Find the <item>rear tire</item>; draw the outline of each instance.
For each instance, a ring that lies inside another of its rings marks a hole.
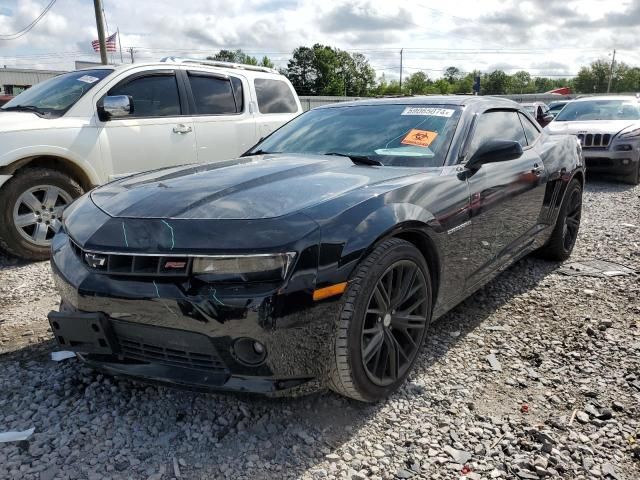
[[[389,239],[379,244],[370,255],[365,258],[357,268],[344,295],[342,310],[337,322],[333,353],[328,370],[329,374],[328,385],[336,393],[364,402],[374,402],[384,399],[398,389],[412,369],[425,338],[431,317],[432,291],[428,267],[422,254],[412,243],[399,239]]]
[[[541,248],[538,251],[539,256],[550,260],[561,261],[566,260],[571,254],[576,242],[580,224],[582,207],[582,187],[579,180],[573,179],[567,187],[554,229],[547,243]]]
[[[74,180],[61,172],[45,168],[27,168],[19,171],[0,188],[0,248],[12,255],[31,260],[44,260],[49,258],[51,238],[60,227],[63,209],[75,199],[83,194],[81,186]]]

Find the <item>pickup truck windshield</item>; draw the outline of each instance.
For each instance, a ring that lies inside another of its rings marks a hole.
[[[26,90],[1,107],[0,110],[7,111],[20,111],[31,112],[43,117],[52,118],[61,116],[70,108],[87,92],[114,70],[108,69],[96,69],[71,72],[49,79]]]
[[[572,102],[566,105],[562,111],[556,116],[555,121],[578,121],[601,120],[640,120],[640,104],[636,99],[624,100],[597,100],[593,100]]]
[[[247,154],[289,153],[299,153],[346,156],[356,161],[387,166],[418,167],[434,167],[443,165],[447,151],[460,116],[461,108],[453,105],[409,105],[381,103],[377,105],[358,105],[315,109],[299,116],[275,132]]]

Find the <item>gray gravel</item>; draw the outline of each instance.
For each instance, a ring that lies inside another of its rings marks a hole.
[[[0,444],[0,478],[41,479],[197,479],[364,478],[505,479],[639,479],[640,475],[640,275],[609,278],[567,277],[553,272],[559,265],[527,257],[435,324],[417,367],[404,388],[385,403],[365,406],[327,393],[301,398],[272,400],[256,397],[194,393],[106,377],[83,367],[76,359],[56,363],[48,359],[53,346],[45,315],[57,302],[47,263],[25,264],[0,257],[0,431],[36,429],[28,441]],[[607,259],[640,270],[640,187],[595,182],[588,185],[582,229],[573,259]]]

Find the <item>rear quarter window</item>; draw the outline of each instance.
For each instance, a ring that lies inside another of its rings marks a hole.
[[[263,114],[292,113],[297,112],[298,108],[296,101],[291,89],[287,83],[281,80],[263,79],[254,79],[254,86],[255,86],[259,112]]]

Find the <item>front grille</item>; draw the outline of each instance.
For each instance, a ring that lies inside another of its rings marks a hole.
[[[130,360],[154,363],[170,366],[205,370],[223,374],[228,373],[228,369],[218,354],[210,339],[204,335],[193,332],[112,320],[115,340],[119,348],[119,353],[125,358]]]
[[[187,276],[190,270],[192,258],[185,256],[171,256],[150,254],[148,255],[133,255],[122,253],[107,253],[84,250],[78,245],[70,239],[70,246],[83,263],[93,270],[114,275],[164,276]]]
[[[614,166],[614,160],[609,158],[603,157],[586,157],[585,160],[587,168],[592,167],[610,167]]]
[[[599,134],[586,133],[584,134],[578,134],[577,136],[580,141],[583,148],[607,148],[611,140],[612,134]]]
[[[119,337],[118,340],[122,355],[126,358],[174,366],[210,370],[215,370],[224,371],[225,367],[222,361],[215,355],[173,349],[147,343],[127,338]]]

